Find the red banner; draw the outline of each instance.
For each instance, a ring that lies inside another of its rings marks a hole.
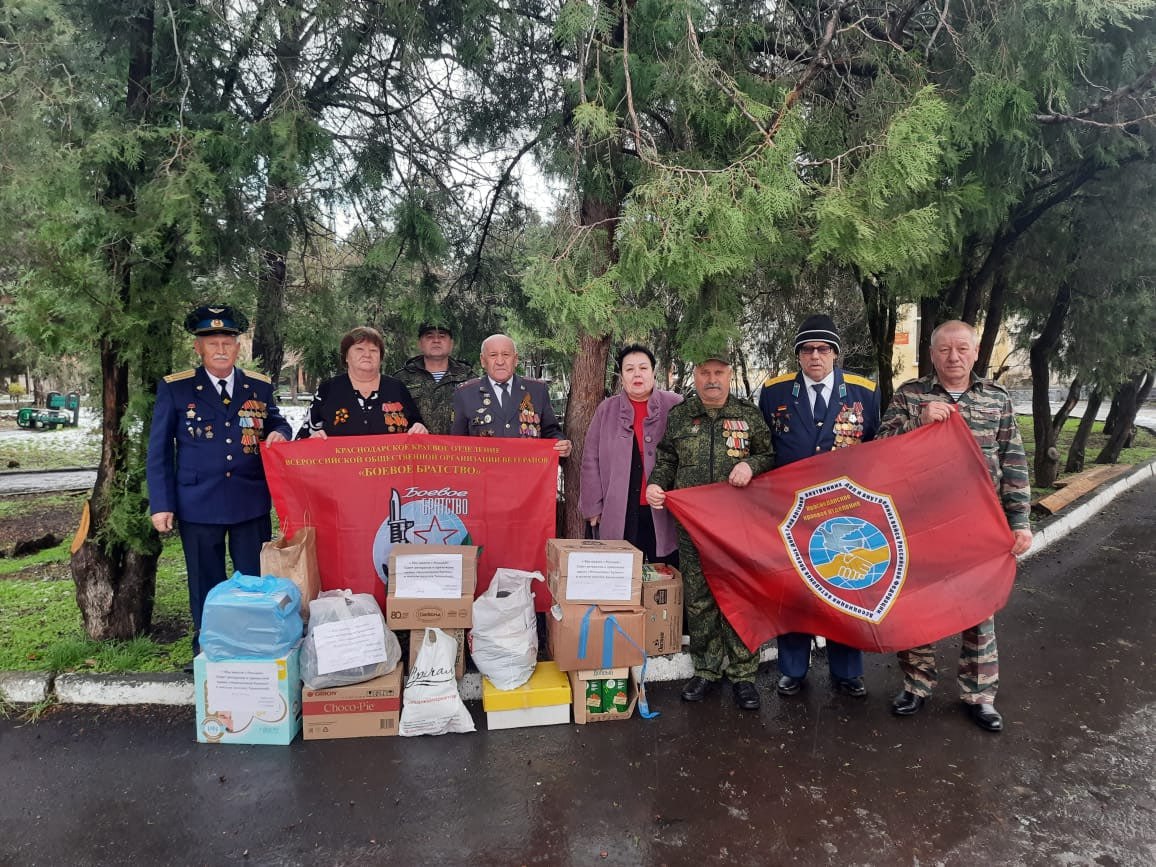
[[[384,608],[389,552],[397,542],[480,546],[477,593],[486,589],[497,566],[545,572],[545,540],[555,535],[558,459],[551,440],[480,438],[424,435],[384,435],[305,440],[262,447],[263,464],[283,534],[291,535],[304,525],[317,528],[318,559],[323,589],[344,589],[374,594]],[[543,610],[549,599],[537,600]]]
[[[709,585],[722,611],[751,650],[787,631],[816,634],[868,651],[889,652],[929,643],[979,623],[1005,605],[1014,581],[1017,563],[1011,552],[1013,538],[978,446],[964,421],[954,412],[947,422],[925,425],[910,433],[818,455],[759,476],[744,490],[722,483],[667,492],[667,506],[695,541]]]

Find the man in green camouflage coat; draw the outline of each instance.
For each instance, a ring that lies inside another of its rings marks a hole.
[[[948,420],[952,411],[961,413],[980,447],[1014,537],[1012,553],[1018,556],[1031,548],[1032,535],[1029,525],[1030,493],[1026,456],[1008,392],[994,382],[976,377],[972,371],[978,355],[978,340],[973,326],[955,319],[938,326],[931,335],[931,358],[936,373],[900,385],[882,419],[877,438],[908,432],[921,425]],[[958,677],[962,700],[973,720],[983,729],[999,732],[1002,728],[1002,716],[993,708],[998,684],[998,659],[993,617],[963,632]],[[904,717],[918,712],[936,684],[937,674],[933,644],[899,652],[898,659],[904,678],[904,688],[893,703],[893,713]]]
[[[421,323],[418,332],[418,344],[422,354],[409,358],[403,367],[392,375],[404,383],[413,398],[430,433],[437,434],[449,434],[452,422],[452,397],[457,387],[474,376],[469,365],[452,357],[454,345],[452,329],[445,324]]]
[[[740,488],[747,486],[752,478],[771,469],[773,460],[770,432],[757,407],[730,394],[732,371],[726,355],[713,355],[696,365],[694,375],[696,393],[670,411],[668,422],[646,490],[646,499],[652,508],[662,509],[667,489],[682,488],[723,481]],[[751,653],[721,613],[705,579],[697,550],[683,527],[678,525],[680,566],[684,581],[684,597],[690,635],[690,650],[696,674],[683,687],[682,700],[699,702],[724,675],[731,681],[736,702],[741,709],[758,710],[761,701],[753,682],[759,662],[758,652]]]

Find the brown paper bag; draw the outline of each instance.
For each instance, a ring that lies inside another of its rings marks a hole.
[[[311,527],[304,527],[290,539],[281,536],[263,544],[260,557],[261,574],[290,579],[301,591],[301,617],[307,620],[309,615],[309,602],[317,597],[321,589],[321,584],[316,551],[316,530]]]

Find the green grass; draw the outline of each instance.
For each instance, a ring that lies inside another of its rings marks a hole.
[[[59,494],[44,494],[28,495],[7,499],[0,499],[0,520],[16,517],[31,508],[50,508],[58,506],[76,506],[79,515],[80,502],[76,493],[61,493]]]
[[[1138,428],[1132,447],[1122,451],[1119,460],[1119,464],[1142,464],[1156,457],[1156,436],[1142,428]],[[1032,475],[1033,497],[1054,490],[1050,488],[1039,488],[1034,485],[1034,474],[1031,470],[1034,458],[1035,445],[1030,416],[1020,416],[1019,425],[1028,457],[1029,471]],[[1107,438],[1103,433],[1103,422],[1096,421],[1086,446],[1084,470],[1090,469],[1095,466],[1094,460],[1107,442]],[[1069,419],[1060,434],[1057,445],[1060,452],[1060,478],[1066,477],[1062,469],[1067,460],[1071,444],[1079,424],[1079,419]]]
[[[179,669],[192,658],[185,569],[179,541],[174,538],[167,541],[159,564],[153,622],[166,624],[179,623],[185,627],[186,635],[171,644],[158,644],[146,636],[123,642],[96,642],[88,640],[84,633],[71,579],[11,578],[0,580],[0,670],[88,671],[97,672],[170,671]],[[24,558],[0,561],[8,575],[32,567],[57,564],[54,574],[68,575],[68,544]]]

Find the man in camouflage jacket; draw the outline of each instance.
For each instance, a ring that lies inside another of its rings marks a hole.
[[[453,395],[457,387],[473,377],[473,372],[468,364],[452,357],[454,342],[452,329],[445,324],[421,323],[418,332],[418,343],[421,354],[410,358],[392,375],[404,384],[417,404],[422,418],[431,434],[449,434],[453,419],[452,404]]]
[[[730,394],[732,371],[727,357],[712,356],[696,366],[694,374],[696,393],[671,410],[646,491],[647,502],[655,509],[663,508],[666,490],[726,481],[736,487],[745,487],[753,477],[769,470],[774,465],[770,433],[757,407]],[[680,566],[684,581],[684,597],[690,636],[690,650],[696,674],[683,686],[682,699],[699,702],[724,674],[731,682],[738,707],[754,711],[761,703],[753,682],[759,661],[758,652],[751,653],[721,613],[705,579],[697,550],[683,527],[678,525]]]
[[[1030,493],[1026,456],[1008,392],[994,382],[976,377],[972,371],[978,355],[978,342],[974,327],[955,319],[937,327],[931,337],[931,355],[935,373],[900,385],[883,416],[877,438],[905,433],[921,425],[948,420],[951,412],[959,412],[970,428],[980,448],[1014,536],[1012,554],[1021,555],[1031,547],[1032,534],[1029,525]],[[975,723],[989,731],[1001,731],[1003,718],[993,707],[998,684],[998,659],[993,617],[963,632],[958,679],[962,699]],[[893,702],[893,712],[901,717],[917,713],[935,686],[937,675],[933,644],[899,652],[898,659],[904,678],[904,689]]]

